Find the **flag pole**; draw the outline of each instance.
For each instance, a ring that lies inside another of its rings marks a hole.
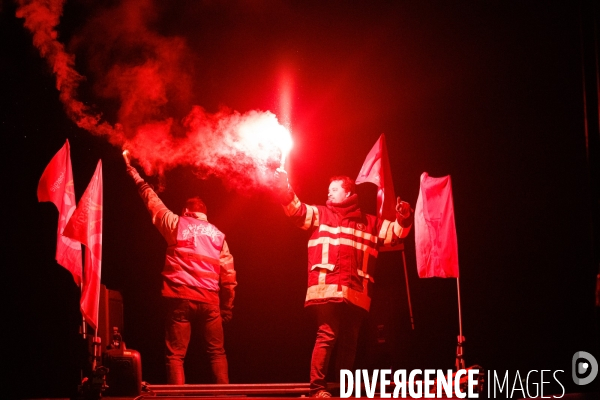
[[[92,357],[92,371],[95,372],[98,366],[98,361],[100,360],[101,354],[101,345],[102,347],[101,339],[102,338],[98,336],[97,328],[92,339],[92,347],[93,345],[92,352],[93,352]]]
[[[82,338],[85,339],[87,338],[87,334],[86,321],[85,316],[82,315],[82,324],[81,328]]]
[[[81,330],[82,338],[85,339],[87,338],[87,331],[85,315],[82,312],[81,317],[82,324],[81,326]],[[82,272],[82,278],[79,286],[80,288],[80,303],[83,292],[83,269]]]
[[[465,369],[465,361],[463,357],[464,352],[463,351],[463,344],[465,341],[465,337],[463,336],[462,323],[462,318],[461,303],[460,290],[459,279],[458,275],[456,279],[457,281],[457,286],[458,308],[459,330],[459,334],[457,342],[456,357],[455,366],[457,371],[460,369]]]
[[[460,274],[458,271],[458,265],[457,268],[457,274],[456,278],[457,284],[458,315],[459,325],[459,335],[457,338],[457,344],[455,366],[457,371],[466,367],[464,357],[463,358],[464,352],[463,345],[465,341],[465,337],[463,336],[462,323],[462,312],[460,290],[460,285],[459,280]],[[451,196],[452,204],[454,204],[453,195],[452,193]],[[458,257],[458,244],[457,246],[457,259]]]
[[[404,269],[405,278],[407,294],[409,311],[411,326],[412,330],[414,330],[415,329],[414,324],[414,320],[412,310],[411,300],[409,287],[407,269],[406,260],[405,256],[404,247],[402,250],[402,257]]]

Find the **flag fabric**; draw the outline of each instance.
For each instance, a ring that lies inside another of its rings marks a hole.
[[[67,237],[63,236],[63,231],[76,207],[71,161],[70,158],[70,147],[68,139],[63,146],[55,155],[45,169],[38,184],[37,195],[39,202],[50,202],[54,203],[58,210],[59,214],[57,234],[56,261],[71,273],[76,284],[80,287],[82,276],[82,253],[81,244]]]
[[[433,277],[450,278],[459,276],[457,239],[455,225],[451,180],[449,175],[438,178],[430,177],[425,171],[421,176],[420,190],[415,209],[415,218],[414,222],[417,268],[419,277],[424,278]]]
[[[384,133],[379,138],[368,154],[364,162],[355,182],[357,184],[368,182],[375,184],[378,188],[377,199],[377,216],[392,221],[396,219],[396,213],[395,209],[396,201],[386,143]]]
[[[103,187],[102,172],[102,164],[100,160],[93,176],[75,211],[64,230],[64,235],[80,242],[86,246],[82,291],[80,306],[82,314],[91,327],[97,330],[101,270],[102,246]]]

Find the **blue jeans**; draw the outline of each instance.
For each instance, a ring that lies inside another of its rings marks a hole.
[[[367,314],[366,310],[354,305],[343,302],[329,302],[322,304],[308,306],[315,311],[318,328],[316,340],[311,359],[310,380],[310,394],[313,395],[321,390],[327,390],[327,382],[326,377],[332,352],[335,345],[337,349],[335,364],[336,375],[342,369],[353,369],[360,327]]]
[[[167,304],[166,333],[165,337],[166,345],[166,356],[167,378],[169,384],[184,385],[185,377],[183,365],[192,332],[192,322],[198,322],[203,328],[202,335],[212,368],[213,382],[220,384],[228,384],[228,366],[224,346],[224,339],[222,323],[219,305],[208,304],[190,300],[183,299],[167,298]]]

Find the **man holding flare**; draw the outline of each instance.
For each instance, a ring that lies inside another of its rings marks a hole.
[[[366,214],[360,210],[354,181],[346,176],[335,176],[330,179],[328,198],[325,206],[304,204],[300,201],[289,184],[286,171],[280,168],[275,173],[279,200],[286,214],[296,226],[309,232],[308,251],[308,288],[305,303],[315,313],[318,329],[311,360],[310,379],[310,397],[332,397],[327,388],[326,376],[333,348],[337,345],[336,371],[343,369],[351,370],[353,366],[360,327],[370,308],[370,292],[376,260],[380,247],[392,247],[408,235],[413,221],[413,215],[410,205],[397,198],[396,219],[392,221]]]
[[[228,365],[224,347],[223,323],[231,319],[236,284],[236,274],[233,264],[233,259],[223,233],[207,221],[207,210],[203,201],[198,197],[188,199],[180,216],[169,210],[150,186],[141,177],[137,171],[129,162],[128,151],[122,152],[127,166],[127,173],[131,176],[138,188],[139,193],[151,216],[153,223],[168,243],[163,275],[162,295],[167,303],[167,313],[165,331],[167,377],[168,384],[184,385],[185,381],[183,363],[192,333],[192,323],[199,323],[206,350],[210,360],[214,384],[229,384]]]

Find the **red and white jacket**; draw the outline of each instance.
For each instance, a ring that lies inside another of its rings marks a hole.
[[[294,194],[291,202],[283,207],[286,215],[290,217],[294,224],[310,233],[308,244],[308,288],[305,302],[305,306],[327,302],[349,302],[368,311],[370,307],[370,287],[374,282],[373,275],[376,261],[381,245],[392,249],[403,238],[407,236],[410,230],[411,224],[407,219],[402,222],[385,220],[361,212],[358,206],[358,198],[355,193],[341,203],[337,204],[328,202],[327,206],[304,204]]]
[[[192,286],[214,291],[219,291],[220,254],[223,247],[225,236],[216,227],[205,220],[188,216],[180,216],[177,226],[177,242],[167,248],[165,263],[162,274],[165,279],[174,284]]]
[[[205,213],[191,212],[180,216],[169,210],[150,186],[143,181],[138,184],[138,190],[152,218],[152,222],[165,239],[168,245],[163,275],[162,296],[167,297],[188,299],[211,304],[218,304],[222,310],[232,310],[237,282],[233,259],[224,236],[216,227],[208,222]]]

